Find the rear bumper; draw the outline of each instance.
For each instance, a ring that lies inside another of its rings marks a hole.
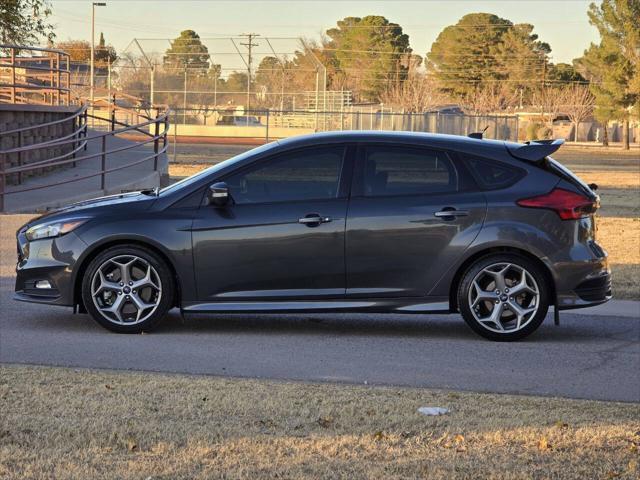
[[[612,282],[610,270],[608,268],[592,275],[582,281],[572,290],[568,292],[559,292],[557,296],[558,306],[560,310],[567,309],[571,309],[588,307],[604,303],[608,301],[612,298]]]

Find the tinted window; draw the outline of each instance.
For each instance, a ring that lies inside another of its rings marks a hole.
[[[470,169],[476,180],[482,189],[494,189],[505,188],[516,182],[523,174],[522,170],[508,165],[492,161],[484,158],[465,155],[461,155],[466,164]]]
[[[344,151],[343,147],[322,148],[308,149],[288,154],[284,154],[266,162],[225,178],[234,201],[239,204],[277,202],[303,200],[336,198],[338,191]]]
[[[368,147],[365,154],[363,174],[364,196],[407,195],[414,195],[456,191],[458,187],[457,174],[449,158],[442,153],[424,149],[380,146],[381,147]]]

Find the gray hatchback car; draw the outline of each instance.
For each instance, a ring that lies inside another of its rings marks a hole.
[[[130,333],[152,329],[173,306],[185,314],[209,312],[314,312],[459,313],[476,333],[493,340],[517,340],[538,329],[551,305],[557,311],[603,303],[611,298],[611,281],[606,252],[596,242],[595,214],[600,202],[594,190],[550,157],[563,141],[539,141],[522,144],[456,136],[392,132],[334,132],[287,139],[256,148],[163,189],[105,197],[75,204],[33,220],[17,231],[18,257],[15,299],[66,306],[89,314],[111,331]]]

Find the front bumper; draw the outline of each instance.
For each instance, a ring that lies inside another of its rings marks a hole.
[[[22,229],[17,235],[18,261],[16,267],[15,300],[65,306],[74,306],[74,268],[80,255],[88,246],[73,232],[60,237],[45,239],[28,242]],[[37,283],[47,281],[51,288],[37,288]]]

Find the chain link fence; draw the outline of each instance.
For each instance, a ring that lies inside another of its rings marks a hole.
[[[514,141],[518,139],[518,120],[516,116],[480,116],[434,112],[417,113],[397,111],[372,106],[358,109],[353,108],[341,111],[314,111],[262,109],[258,110],[182,109],[172,109],[170,135],[186,137],[248,138],[270,140],[314,132],[354,130],[360,131],[373,130],[422,132],[461,135],[483,131],[486,138]]]

